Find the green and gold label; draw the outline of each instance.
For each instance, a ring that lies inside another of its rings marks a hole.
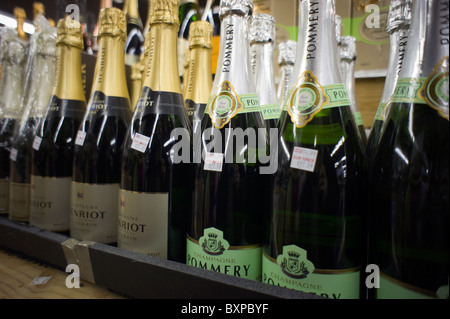
[[[435,67],[432,73],[428,77],[412,78],[402,78],[398,80],[395,91],[392,98],[393,102],[398,103],[410,103],[425,104],[437,110],[441,116],[448,120],[449,118],[449,57],[447,56]]]
[[[223,128],[236,114],[241,113],[259,112],[260,110],[259,102],[256,94],[238,95],[229,81],[224,81],[220,86],[216,93],[210,97],[206,108],[205,113],[209,115],[214,126],[218,129]]]
[[[264,120],[279,119],[279,118],[281,114],[281,110],[278,104],[270,104],[266,105],[261,105],[261,110],[263,117]]]
[[[260,281],[261,279],[261,259],[262,249],[260,245],[244,246],[231,246],[227,240],[223,236],[223,232],[215,228],[210,228],[204,229],[203,236],[197,241],[188,236],[187,239],[187,255],[186,263],[192,266],[222,273],[238,277]]]
[[[359,295],[360,279],[360,273],[358,268],[336,270],[318,269],[315,266],[308,258],[307,251],[295,245],[288,245],[283,247],[283,252],[274,259],[264,253],[262,263],[262,270],[263,282],[269,284],[314,294],[327,298],[336,299],[357,299],[361,296]]]
[[[305,71],[299,79],[287,98],[285,107],[289,114],[293,123],[299,128],[303,127],[314,118],[314,116],[324,108],[329,108],[350,105],[344,84],[335,84],[322,87],[313,73],[309,71]]]

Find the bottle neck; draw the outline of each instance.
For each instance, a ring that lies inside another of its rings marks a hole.
[[[355,59],[343,59],[340,64],[341,68],[341,72],[343,81],[347,90],[348,97],[351,107],[355,110],[356,103],[355,80],[354,76],[355,66]]]
[[[295,85],[302,72],[308,71],[312,72],[322,86],[331,84],[342,83],[339,67],[336,38],[334,0],[322,0],[320,1],[307,0],[300,2],[300,21],[305,25],[299,28],[299,32],[295,67],[290,87]]]
[[[127,15],[127,23],[136,25],[141,27],[142,29],[142,22],[139,13],[138,5],[138,1],[136,0],[127,0],[126,4],[127,8],[126,17]]]
[[[5,63],[2,69],[2,78],[1,80],[2,90],[0,98],[1,98],[0,107],[0,117],[5,118],[18,118],[20,115],[21,103],[21,99],[23,92],[23,83],[24,79],[23,72],[23,63],[19,64]]]
[[[17,32],[19,37],[23,40],[27,40],[27,36],[23,28],[23,25],[25,21],[24,19],[17,19]]]
[[[390,45],[389,60],[385,82],[385,85],[380,103],[387,103],[391,97],[395,90],[395,86],[399,77],[405,54],[407,45],[408,32],[408,28],[400,28],[390,33]]]
[[[58,59],[58,64],[56,78],[56,84],[53,95],[61,99],[77,100],[85,102],[85,98],[81,73],[81,49],[72,46],[62,45],[57,45]]]
[[[213,85],[213,90],[215,90],[225,81],[229,81],[233,86],[237,94],[255,93],[255,89],[252,80],[252,74],[250,62],[249,47],[249,25],[248,18],[237,14],[229,14],[222,19],[221,26],[221,34],[219,55],[216,73]]]
[[[265,105],[278,104],[276,93],[276,89],[274,79],[273,64],[273,60],[274,44],[271,42],[266,42],[264,43],[259,43],[253,44],[251,48],[254,56],[255,62],[255,69],[254,74],[255,88],[257,92],[259,100],[260,105]]]
[[[211,49],[200,47],[192,47],[190,52],[189,71],[188,70],[189,78],[187,82],[186,94],[185,99],[191,100],[197,104],[207,104],[211,91],[212,84],[211,61]]]
[[[179,26],[178,24],[173,24],[157,23],[151,25],[149,37],[150,44],[149,51],[144,72],[144,77],[143,86],[148,87],[154,91],[163,91],[179,93],[181,94],[181,85],[178,71],[177,48],[177,34]]]
[[[44,115],[50,99],[55,79],[55,66],[56,58],[52,56],[41,55],[39,54],[35,56],[34,64],[33,77],[30,92],[28,93],[28,101],[32,106],[30,110],[30,117],[43,117]]]
[[[124,63],[125,58],[124,41],[118,38],[110,36],[102,36],[99,41],[99,48],[97,56],[97,61],[95,69],[93,86],[91,91],[92,93],[99,91],[108,96],[114,96],[118,97],[129,98],[126,80],[126,77]]]
[[[433,73],[436,66],[443,61],[444,58],[449,56],[449,38],[448,31],[449,27],[448,12],[448,1],[428,0],[430,1],[414,1],[412,15],[409,37],[408,38],[408,47],[400,76],[400,78],[415,78],[426,77]]]

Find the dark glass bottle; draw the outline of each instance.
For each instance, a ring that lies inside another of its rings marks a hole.
[[[191,134],[190,125],[185,111],[178,72],[176,49],[179,25],[178,16],[178,3],[171,0],[153,0],[150,5],[150,31],[145,42],[150,46],[145,48],[145,52],[149,52],[146,62],[142,90],[127,132],[124,149],[120,193],[118,240],[118,247],[132,251],[180,262],[185,261],[186,230],[192,191],[192,183],[189,177],[190,159],[180,161],[174,148],[177,143],[177,132],[183,134],[188,141]],[[188,148],[183,155],[189,155],[190,142]]]
[[[100,11],[98,40],[99,47],[92,92],[84,118],[78,130],[74,151],[71,205],[70,236],[78,240],[89,240],[107,244],[116,243],[117,238],[118,199],[121,176],[121,164],[125,135],[132,113],[130,105],[125,72],[125,54],[123,48],[126,37],[126,25],[125,14],[118,8],[105,8]]]
[[[126,0],[124,6],[124,11],[126,15],[127,25],[127,36],[125,44],[125,50],[126,54],[125,59],[125,64],[132,65],[139,62],[144,48],[144,40],[143,29],[144,27],[139,13],[138,0]]]
[[[378,289],[371,289],[378,299],[449,298],[449,114],[449,70],[448,1],[425,0],[413,2],[412,17],[406,52],[402,67],[392,99],[392,104],[383,127],[380,140],[373,161],[371,174],[370,207],[370,246],[369,263],[378,266],[380,273]]]
[[[40,123],[33,141],[32,149],[30,207],[30,225],[51,231],[68,233],[70,228],[70,209],[71,185],[73,166],[74,144],[77,132],[86,110],[86,104],[81,72],[81,51],[83,47],[83,37],[80,23],[76,20],[62,19],[58,22],[56,43],[58,60],[55,87],[45,115]]]
[[[361,297],[361,277],[366,260],[364,221],[367,213],[366,186],[366,161],[362,143],[355,124],[346,91],[340,74],[335,32],[335,13],[334,0],[315,1],[303,0],[300,4],[300,21],[296,63],[286,104],[286,115],[280,124],[281,129],[278,142],[278,168],[274,175],[273,202],[270,230],[270,243],[265,247],[263,255],[263,282],[286,287],[335,299],[356,299]]]
[[[275,128],[278,123],[281,111],[278,101],[274,75],[274,68],[273,61],[275,41],[275,20],[273,16],[266,14],[257,14],[252,17],[249,36],[250,40],[251,57],[253,72],[253,77],[263,117],[267,128]]]
[[[9,214],[10,219],[25,222],[29,222],[30,193],[31,155],[33,139],[40,122],[45,115],[53,90],[56,72],[56,28],[52,27],[43,15],[38,15],[34,22],[38,30],[30,37],[30,50],[28,56],[27,78],[26,83],[24,88],[23,111],[20,121],[17,123],[11,143],[10,168],[10,191]]]
[[[1,68],[2,66],[0,89],[0,214],[7,216],[9,211],[10,154],[12,138],[14,133],[15,127],[20,120],[23,111],[22,104],[23,90],[26,64],[27,58],[28,44],[20,38],[16,30],[6,27],[2,27],[0,35],[1,39],[0,50]]]
[[[392,0],[390,6],[387,27],[387,31],[390,37],[390,45],[389,60],[383,93],[379,104],[371,130],[368,137],[366,148],[367,159],[370,166],[381,135],[383,125],[390,108],[392,102],[392,98],[404,59],[407,46],[407,40],[409,32],[411,9],[411,0]]]
[[[188,231],[186,263],[190,265],[249,279],[261,280],[261,254],[264,237],[264,211],[268,209],[267,195],[269,175],[263,174],[259,154],[255,148],[260,147],[266,155],[267,140],[266,131],[251,73],[248,33],[249,29],[249,20],[253,11],[253,2],[247,0],[233,1],[223,0],[220,7],[222,35],[229,34],[221,39],[219,61],[209,100],[201,124],[201,158],[194,158],[195,166],[195,180],[192,216]],[[261,136],[262,144],[256,145],[256,135]],[[254,133],[254,139],[242,136]],[[194,136],[194,149],[197,141]]]
[[[179,75],[182,79],[183,74],[184,56],[186,50],[189,49],[189,40],[190,26],[192,22],[199,20],[199,13],[198,0],[179,0],[179,15],[180,27],[178,31],[178,40],[177,47],[178,63]],[[184,82],[184,79],[181,80]]]

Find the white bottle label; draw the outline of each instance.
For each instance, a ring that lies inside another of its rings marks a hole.
[[[54,178],[35,176],[31,174],[30,211],[30,225],[51,231],[65,231],[69,230],[70,216],[71,177]]]
[[[32,147],[37,151],[39,150],[42,140],[42,138],[38,136],[35,136],[34,140],[33,141]]]
[[[75,142],[76,145],[83,146],[86,136],[86,132],[82,131],[78,131],[77,134]]]
[[[117,243],[118,247],[131,251],[161,258],[167,259],[168,241],[168,217],[169,197],[169,193],[139,193],[120,189],[119,194],[118,232]]]
[[[11,148],[10,153],[10,160],[14,161],[18,160],[17,159],[18,152],[17,149],[13,148]]]
[[[136,133],[132,143],[131,148],[143,153],[145,153],[145,151],[149,143],[150,139],[150,137],[137,133]]]
[[[291,164],[291,168],[293,168],[307,171],[312,172],[314,171],[317,158],[318,152],[317,150],[299,147],[294,147],[294,150],[292,154]]]
[[[78,240],[82,240],[95,241],[100,243],[109,244],[117,242],[117,224],[119,184],[91,184],[72,182],[71,193],[71,204],[72,208],[70,222],[70,236]]]
[[[223,162],[224,158],[224,154],[220,153],[214,153],[206,152],[205,157],[204,170],[211,171],[222,172]]]

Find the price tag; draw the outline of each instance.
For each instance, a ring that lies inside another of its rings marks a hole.
[[[32,285],[45,285],[51,278],[51,276],[44,276],[40,277],[35,277],[31,283],[29,284]]]
[[[211,171],[222,172],[223,163],[224,155],[221,153],[211,153],[207,152],[205,156],[205,159],[204,170]]]
[[[83,146],[86,136],[86,132],[78,130],[75,142],[76,145]]]
[[[34,140],[33,141],[32,147],[37,151],[39,150],[42,140],[42,138],[38,136],[35,136]]]
[[[150,137],[137,133],[136,133],[132,143],[131,148],[143,153],[145,153],[145,151],[147,147],[150,140]]]
[[[295,147],[292,156],[291,164],[291,168],[293,168],[307,171],[312,172],[314,171],[317,158],[318,152],[317,150],[299,147]]]
[[[10,151],[10,158],[12,161],[16,161],[18,153],[17,149],[13,148]]]

